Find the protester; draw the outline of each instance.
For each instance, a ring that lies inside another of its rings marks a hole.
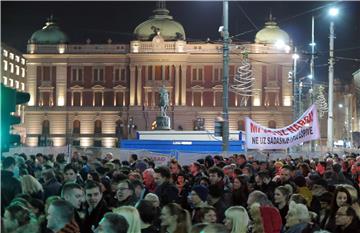
[[[160,231],[159,230],[156,225],[155,226],[158,215],[157,210],[150,201],[145,200],[141,200],[137,205],[136,207],[138,211],[140,216],[141,226],[141,233],[157,233]]]
[[[121,206],[121,207],[114,209],[113,212],[122,216],[125,218],[128,224],[128,228],[127,233],[141,233],[141,223],[140,216],[136,208],[132,206]]]
[[[3,216],[4,210],[4,208],[8,206],[13,198],[18,194],[21,193],[21,182],[14,177],[14,171],[16,163],[14,158],[12,157],[7,157],[2,160],[1,181],[1,213]]]
[[[124,206],[135,206],[137,200],[133,184],[129,179],[125,180],[120,181],[120,182],[117,187],[116,198],[118,200],[117,207]]]
[[[250,220],[247,212],[245,208],[241,206],[232,206],[225,211],[225,217],[224,224],[228,230],[232,233],[247,233],[248,231],[248,225]]]
[[[96,182],[92,181],[87,181],[85,184],[85,195],[87,207],[86,210],[85,219],[84,219],[82,228],[87,232],[91,232],[93,228],[95,229],[98,225],[100,221],[107,212],[110,212],[104,200],[103,201],[103,196],[100,184]]]
[[[43,187],[40,182],[30,175],[23,175],[20,180],[21,184],[22,192],[25,194],[27,194],[33,198],[40,199],[38,200],[43,200],[44,198],[44,192]]]
[[[164,206],[165,205],[172,202],[178,202],[179,200],[178,194],[178,190],[175,185],[170,183],[170,180],[171,176],[170,171],[168,167],[162,166],[163,167],[159,167],[155,168],[155,171],[154,178],[157,186],[155,192],[157,196],[158,196],[160,200],[160,204]]]
[[[6,210],[5,211],[4,216],[2,220],[3,230],[4,228],[4,233],[24,233],[22,232],[31,233],[36,233],[40,232],[39,230],[39,226],[36,220],[31,217],[31,211],[18,203],[19,204],[13,204],[4,209]]]
[[[190,216],[187,210],[185,210],[179,205],[175,203],[169,203],[162,208],[160,217],[161,223],[161,233],[188,233],[190,232],[191,224]]]
[[[293,192],[292,188],[289,184],[285,184],[287,185],[277,187],[275,190],[274,195],[274,202],[280,213],[282,220],[283,225],[286,225],[286,217],[289,207],[288,205],[289,203],[290,198]]]
[[[360,227],[359,229],[360,223],[359,219],[357,216],[355,211],[351,206],[345,205],[346,206],[341,206],[337,211],[335,217],[336,230],[334,231],[337,233],[359,233],[360,231]]]
[[[76,222],[74,218],[74,209],[71,204],[64,200],[57,200],[53,202],[52,202],[49,207],[47,211],[47,227],[51,230],[56,233],[80,233],[80,229]]]
[[[118,214],[112,213],[106,213],[100,222],[98,226],[95,230],[94,232],[97,233],[127,233],[128,229],[128,224],[125,218],[122,216]]]
[[[206,206],[208,207],[204,207],[200,208],[199,215],[199,217],[202,223],[208,223],[208,224],[212,223],[216,223],[217,221],[216,210],[215,208],[211,206]]]

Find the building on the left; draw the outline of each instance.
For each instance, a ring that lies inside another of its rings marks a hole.
[[[25,92],[26,88],[26,60],[22,53],[11,47],[2,42],[1,45],[1,78],[0,82],[4,84],[5,86],[16,89],[16,90],[21,92]],[[25,106],[21,105],[17,105],[16,110],[14,114],[21,117],[21,124],[14,126],[13,131],[14,131],[21,136],[21,140],[24,144],[26,135],[26,129],[24,125],[24,110]]]

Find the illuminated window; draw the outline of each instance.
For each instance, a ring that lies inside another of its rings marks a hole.
[[[10,53],[10,57],[9,55],[10,59],[14,60],[12,59],[14,59],[14,54],[12,53]]]
[[[3,76],[3,84],[6,85],[7,85],[8,81],[7,77]]]
[[[25,68],[21,68],[21,77],[25,78]]]
[[[25,84],[23,83],[21,83],[21,90],[24,91],[25,91]]]
[[[9,86],[12,87],[13,87],[14,84],[13,79],[9,79]]]
[[[4,66],[3,67],[4,71],[7,71],[8,69],[8,61],[4,60],[3,59]]]
[[[20,75],[20,67],[17,65],[15,66],[16,70],[16,75]]]
[[[3,55],[4,57],[8,57],[8,51],[4,49],[3,51]]]
[[[15,61],[18,62],[20,62],[20,58],[17,54],[15,57]]]
[[[13,73],[14,73],[14,64],[13,63],[9,63],[10,65],[10,72]]]
[[[25,65],[25,59],[23,58],[21,58],[21,64]]]
[[[18,82],[16,79],[15,84],[16,89],[19,89],[19,80]]]

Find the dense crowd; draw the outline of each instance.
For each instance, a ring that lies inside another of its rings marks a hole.
[[[1,181],[1,232],[10,233],[37,233],[41,232],[78,233],[104,232],[109,233],[270,233],[301,233],[320,232],[353,233],[360,232],[360,211],[359,198],[360,176],[360,156],[355,154],[340,156],[330,153],[323,159],[286,158],[275,161],[257,161],[251,156],[237,154],[227,157],[209,155],[188,165],[181,165],[174,159],[166,166],[155,166],[155,162],[147,158],[140,160],[136,154],[130,155],[127,161],[121,161],[109,153],[100,158],[93,155],[74,152],[68,162],[64,154],[52,155],[37,154],[33,155],[18,154],[2,158]]]

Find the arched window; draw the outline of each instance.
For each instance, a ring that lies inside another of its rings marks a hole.
[[[243,131],[245,131],[245,121],[243,120],[239,120],[238,123],[238,130]]]
[[[276,122],[274,120],[270,120],[268,123],[268,128],[272,128],[275,129],[276,127]]]
[[[115,134],[118,139],[119,139],[123,138],[124,134],[124,124],[122,120],[119,120],[117,121],[116,122]]]
[[[94,133],[97,134],[101,134],[102,132],[102,124],[101,120],[96,120],[94,124]]]
[[[49,120],[44,120],[42,123],[42,135],[50,135],[50,124]]]
[[[79,120],[75,120],[73,123],[73,134],[80,134],[80,127],[81,125]]]

